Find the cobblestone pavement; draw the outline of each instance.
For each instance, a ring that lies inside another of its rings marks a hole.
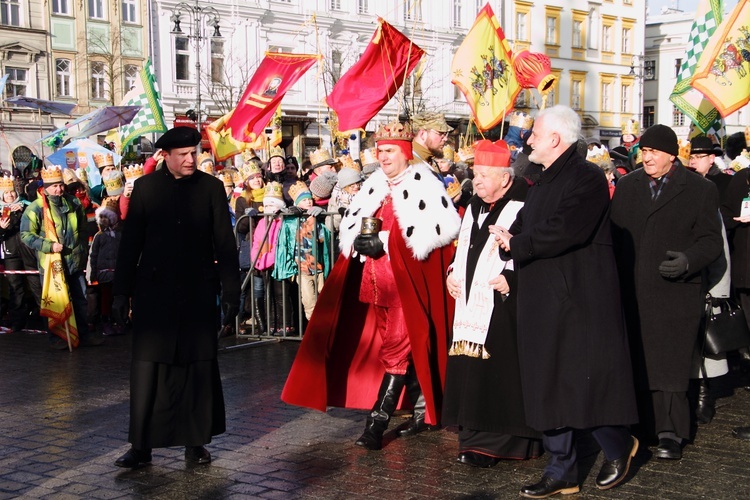
[[[80,349],[72,353],[49,350],[45,336],[23,333],[0,335],[0,498],[202,498],[273,498],[492,499],[517,498],[520,486],[537,480],[545,464],[545,458],[524,462],[504,462],[491,469],[477,469],[456,463],[456,435],[447,429],[396,440],[388,433],[384,450],[370,453],[353,445],[362,429],[365,412],[333,409],[326,414],[285,405],[278,397],[299,344],[295,342],[270,343],[253,347],[233,348],[234,338],[219,355],[227,407],[227,431],[208,446],[215,460],[208,466],[186,466],[181,448],[155,449],[152,465],[131,471],[115,468],[112,463],[127,450],[129,336],[107,338],[105,346]],[[589,443],[582,451],[582,493],[564,498],[626,498],[715,499],[750,498],[750,444],[730,437],[731,427],[750,423],[750,393],[740,388],[720,399],[718,413],[712,424],[700,427],[694,444],[686,447],[683,460],[673,463],[653,459],[647,449],[639,451],[628,480],[618,488],[603,492],[596,489],[593,481],[603,458]],[[404,417],[398,416],[392,428]]]

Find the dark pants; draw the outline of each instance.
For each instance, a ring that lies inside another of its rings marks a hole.
[[[545,431],[543,435],[544,450],[551,455],[543,473],[555,479],[571,482],[578,483],[578,477],[577,456],[575,443],[577,430],[570,428],[564,428],[550,431]],[[592,429],[592,435],[603,451],[607,460],[615,460],[629,452],[630,434],[629,430],[623,426],[603,426]]]
[[[16,274],[5,274],[9,287],[9,310],[12,330],[20,330],[24,327],[26,311],[24,307],[24,297],[25,291],[24,286],[26,279],[26,275]],[[23,261],[20,257],[6,257],[4,261],[6,271],[14,271],[25,270]]]

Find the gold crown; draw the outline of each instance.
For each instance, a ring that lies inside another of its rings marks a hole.
[[[64,168],[62,171],[63,181],[66,186],[71,184],[77,182],[81,183],[81,181],[73,169],[69,168]]]
[[[516,111],[510,114],[509,123],[510,126],[514,126],[526,130],[530,130],[533,125],[533,118],[529,115],[525,113]]]
[[[242,157],[243,163],[247,163],[254,158],[258,157],[254,149],[250,148],[244,150],[241,155]]]
[[[66,164],[70,167],[74,167],[76,164],[76,153],[73,151],[67,151],[65,152]]]
[[[636,137],[640,135],[640,126],[638,121],[631,118],[625,122],[622,123],[621,131],[622,135],[630,134],[636,136]]]
[[[691,147],[691,142],[683,139],[679,139],[678,142],[679,146],[678,157],[686,166],[689,162]]]
[[[361,172],[361,168],[353,158],[348,154],[337,158],[341,165],[341,168],[348,168],[356,171],[357,172]]]
[[[82,151],[78,151],[77,155],[78,157],[78,163],[79,167],[87,168],[88,164],[88,156],[86,152]]]
[[[108,166],[114,167],[114,156],[110,153],[93,153],[93,159],[96,166],[100,169],[104,168]]]
[[[262,175],[262,171],[258,165],[253,161],[247,161],[241,166],[240,171],[240,175],[242,178],[244,180],[253,175],[259,174]]]
[[[318,148],[310,153],[310,161],[313,169],[314,167],[323,165],[330,164],[334,163],[331,154],[327,149],[322,148]]]
[[[373,147],[374,148],[369,148],[364,150],[360,152],[360,160],[362,165],[366,165],[378,163],[377,156],[377,149]]]
[[[216,173],[214,166],[214,162],[213,158],[209,152],[204,152],[199,155],[197,159],[198,165],[197,169],[210,175],[215,175]]]
[[[607,150],[604,146],[593,146],[587,153],[586,159],[600,167],[606,167],[611,165],[611,159],[609,154]]]
[[[234,187],[235,183],[231,172],[226,170],[222,170],[222,171],[216,174],[216,177],[220,179],[223,183],[224,187]]]
[[[465,162],[474,159],[474,145],[468,145],[459,149],[457,153],[459,161]]]
[[[283,191],[282,186],[280,183],[273,181],[266,184],[264,194],[264,198],[265,196],[281,199],[283,199]]]
[[[140,164],[135,164],[133,165],[127,166],[122,169],[124,177],[126,181],[133,181],[138,178],[142,177],[144,174],[143,166]]]
[[[89,183],[88,182],[88,173],[86,169],[87,168],[78,167],[75,172],[77,177],[85,184]]]
[[[269,160],[274,157],[278,156],[279,157],[284,158],[286,157],[284,149],[279,146],[275,146],[269,149]]]
[[[229,167],[224,169],[223,172],[228,173],[231,177],[233,184],[236,185],[240,183],[243,180],[239,170],[233,167]]]
[[[443,148],[442,150],[443,158],[452,161],[454,161],[455,155],[455,149],[452,145],[448,144],[446,144]]]
[[[106,208],[118,214],[118,216],[120,212],[119,207],[119,197],[115,196],[108,196],[102,200],[101,206]]]
[[[311,196],[310,190],[304,182],[298,180],[289,187],[289,195],[296,204],[298,197],[306,192]]]
[[[103,183],[108,194],[115,195],[121,193],[124,187],[123,175],[119,172],[112,172],[111,174],[106,176],[107,177],[103,179]]]
[[[206,151],[200,153],[197,158],[197,161],[199,165],[205,162],[209,162],[214,163],[214,161],[213,157],[210,152]]]
[[[402,123],[395,121],[388,124],[382,125],[375,134],[374,139],[376,142],[385,140],[392,141],[407,141],[411,142],[413,139],[413,135],[411,127],[408,123]]]
[[[451,179],[447,186],[446,185],[446,190],[448,195],[451,199],[456,197],[460,193],[461,189],[461,185],[455,178],[451,178]]]
[[[58,165],[50,165],[49,167],[45,166],[42,168],[41,173],[42,180],[44,184],[49,184],[62,183],[63,179],[62,168]]]
[[[14,178],[7,176],[2,176],[0,179],[0,191],[3,192],[11,191],[15,191]]]

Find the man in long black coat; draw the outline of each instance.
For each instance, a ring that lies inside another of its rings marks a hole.
[[[596,480],[597,488],[613,488],[625,478],[639,444],[626,427],[637,422],[637,415],[629,351],[621,310],[617,272],[612,245],[609,217],[609,193],[605,173],[579,155],[576,147],[581,125],[579,116],[569,107],[557,105],[539,112],[528,144],[534,149],[528,159],[543,166],[538,182],[529,189],[525,204],[509,231],[502,229],[498,235],[502,247],[511,254],[518,276],[518,346],[525,414],[529,426],[543,432],[543,444],[550,457],[541,482],[521,488],[520,495],[532,498],[542,498],[558,493],[568,494],[579,491],[575,438],[578,430],[589,429],[603,450],[606,458]]]
[[[621,178],[618,182],[612,202],[612,219],[627,325],[632,349],[641,423],[648,434],[657,433],[660,442],[655,457],[665,459],[681,459],[681,443],[690,437],[690,412],[687,393],[691,371],[691,359],[696,344],[706,292],[701,271],[721,254],[723,247],[717,188],[713,183],[688,170],[677,160],[678,144],[676,134],[666,125],[653,125],[642,135],[640,142],[644,167]]]
[[[121,467],[136,467],[151,461],[151,449],[159,447],[186,446],[185,459],[196,463],[208,463],[212,458],[203,445],[225,430],[224,402],[217,360],[219,317],[217,298],[220,294],[226,324],[238,313],[240,291],[238,258],[222,181],[196,170],[195,148],[201,135],[193,128],[177,127],[162,135],[155,146],[164,150],[165,167],[135,181],[117,261],[114,291],[116,298],[115,309],[120,315],[127,314],[127,300],[132,297],[133,341],[131,375],[131,403],[129,437],[132,448],[115,463]]]

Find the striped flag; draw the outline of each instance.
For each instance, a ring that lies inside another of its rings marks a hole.
[[[125,106],[141,106],[141,110],[128,125],[122,127],[119,133],[119,147],[120,151],[139,136],[149,133],[167,132],[167,127],[164,120],[163,108],[151,61],[147,60],[143,69],[141,70],[134,86],[124,97],[120,105]]]
[[[42,261],[44,275],[41,299],[40,315],[48,318],[48,325],[50,331],[67,342],[70,349],[79,345],[77,326],[64,273],[64,267],[60,253],[40,253]],[[46,194],[41,188],[39,192],[42,202],[44,236],[55,243],[59,243],[54,222],[50,210]]]
[[[698,63],[701,54],[722,20],[723,10],[723,0],[701,0],[696,11],[696,17],[690,31],[687,51],[682,63],[675,87],[670,97],[675,106],[687,116],[701,131],[705,133],[712,129],[717,130],[721,127],[721,117],[713,104],[699,91],[691,85]]]

